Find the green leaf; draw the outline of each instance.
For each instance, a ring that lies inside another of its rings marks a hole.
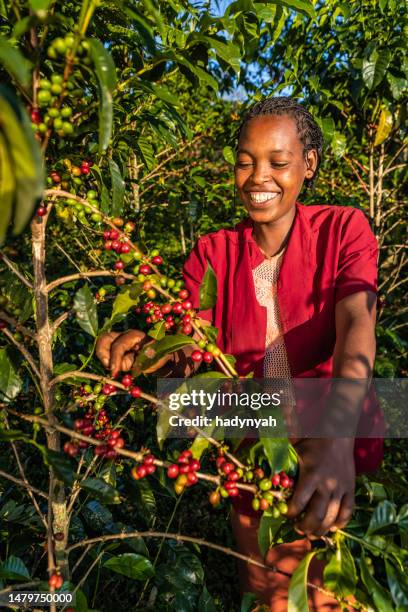
[[[235,157],[234,150],[229,146],[225,146],[222,151],[224,159],[231,165],[235,165]]]
[[[374,142],[374,146],[377,146],[383,143],[388,137],[391,132],[393,125],[393,116],[391,112],[385,107],[384,107],[381,112],[378,126]]]
[[[365,84],[370,91],[380,84],[384,77],[391,59],[391,54],[389,49],[385,49],[379,52],[375,48],[369,58],[363,59],[362,68],[362,77]]]
[[[401,609],[407,609],[408,605],[408,585],[407,574],[402,572],[387,561],[385,563],[388,584],[394,603]]]
[[[137,374],[147,369],[159,361],[163,357],[189,345],[196,344],[194,339],[186,335],[180,334],[176,334],[171,336],[167,336],[146,346],[139,352],[135,361],[135,371]]]
[[[156,340],[161,340],[166,334],[166,326],[164,321],[158,321],[157,323],[153,325],[153,327],[149,330],[148,335]]]
[[[118,491],[112,486],[103,480],[96,478],[87,478],[80,483],[81,488],[82,488],[89,492],[106,504],[115,504],[120,503],[120,497]]]
[[[201,456],[206,449],[210,446],[210,442],[205,438],[204,437],[196,436],[194,439],[193,443],[190,447],[190,451],[191,451],[194,458],[198,460],[202,457]]]
[[[397,520],[400,531],[403,532],[408,533],[408,504],[404,504],[400,509],[399,513],[398,514]]]
[[[5,441],[26,440],[27,436],[21,431],[17,430],[4,429],[1,425],[0,427],[0,441]]]
[[[1,209],[2,213],[0,217],[0,245],[3,241],[12,217],[13,207],[13,202],[16,184],[13,170],[11,157],[5,139],[0,131],[0,166],[1,170],[0,183],[0,193]]]
[[[248,592],[244,594],[242,599],[241,604],[240,612],[250,612],[253,608],[254,603],[257,601],[258,597],[257,595],[253,593]]]
[[[330,145],[334,156],[337,160],[342,157],[346,151],[347,147],[347,140],[345,135],[335,131],[332,139]]]
[[[94,64],[96,77],[98,81],[99,91],[99,154],[107,149],[111,137],[113,121],[113,92],[116,86],[116,80],[115,65],[110,54],[101,41],[94,39],[89,39],[90,47],[90,54]]]
[[[147,169],[150,170],[155,166],[156,162],[155,153],[152,146],[146,137],[140,136],[137,141],[137,145],[140,152],[143,160],[146,165]]]
[[[31,7],[34,12],[38,12],[47,11],[52,1],[53,0],[29,0],[29,3]]]
[[[211,264],[207,261],[207,268],[202,280],[200,287],[200,309],[203,310],[211,309],[215,306],[217,299],[217,278]]]
[[[142,292],[142,284],[138,283],[132,283],[132,285],[126,287],[118,292],[113,303],[111,319],[120,314],[126,314],[131,308],[135,306],[139,303],[140,295]]]
[[[14,47],[7,39],[0,35],[0,62],[4,67],[16,80],[24,89],[28,88],[30,81],[30,63],[19,50]]]
[[[28,569],[20,558],[15,556],[11,556],[0,565],[0,578],[8,580],[21,580],[30,579],[30,575]]]
[[[314,8],[313,3],[309,0],[270,0],[271,3],[281,6],[290,8],[299,12],[312,19],[316,19],[316,12]]]
[[[199,599],[198,604],[198,610],[201,612],[216,612],[217,609],[214,603],[214,601],[211,595],[208,591],[208,589],[204,586]]]
[[[22,386],[22,381],[8,356],[6,348],[0,348],[0,391],[3,401],[8,401],[17,397],[21,390]]]
[[[354,561],[350,551],[342,538],[337,541],[337,547],[324,569],[324,584],[329,590],[337,594],[343,598],[355,592],[357,577]]]
[[[54,471],[58,478],[62,480],[67,484],[71,486],[74,482],[76,477],[75,473],[72,467],[71,461],[65,453],[54,451],[45,447],[41,447],[40,449],[43,455],[44,460],[47,465],[52,467]]]
[[[387,500],[382,501],[375,509],[370,521],[367,531],[367,535],[371,535],[376,533],[381,532],[387,531],[387,527],[388,528],[396,523],[397,519],[396,509],[394,504]]]
[[[240,60],[241,56],[240,51],[238,46],[233,44],[232,42],[228,42],[228,44],[214,38],[207,36],[200,36],[201,39],[206,41],[209,45],[215,52],[217,56],[228,64],[232,67],[236,74],[239,74],[240,70]]]
[[[383,611],[381,612],[391,611],[393,608],[392,602],[386,589],[371,575],[364,555],[361,555],[360,560],[360,570],[361,578],[377,609]]]
[[[86,284],[80,289],[75,294],[73,307],[75,311],[77,320],[81,328],[86,332],[95,337],[97,336],[98,328],[98,322],[97,309],[94,297],[88,285]]]
[[[104,567],[134,580],[145,580],[151,578],[154,574],[154,569],[149,559],[138,554],[134,553],[125,553],[111,558],[104,563]]]
[[[281,515],[277,518],[273,517],[270,510],[266,510],[262,515],[257,533],[258,543],[262,556],[264,557],[270,548],[274,545],[276,536],[279,531],[282,523],[287,520],[285,516]]]
[[[309,610],[307,588],[307,577],[310,563],[317,551],[314,551],[307,554],[300,563],[293,574],[289,583],[288,598],[288,612],[306,612]]]
[[[115,161],[109,158],[109,165],[111,177],[112,187],[112,207],[111,214],[114,216],[118,216],[122,213],[123,207],[123,203],[125,191],[125,182],[121,174],[119,167]]]
[[[283,470],[287,462],[289,453],[289,439],[284,439],[264,437],[261,434],[260,438],[260,442],[263,448],[264,453],[267,459],[273,473]]]
[[[3,136],[3,147],[6,146],[8,151],[9,166],[11,166],[14,177],[14,192],[13,197],[14,205],[13,228],[13,236],[21,233],[32,216],[34,207],[41,198],[43,191],[43,169],[39,145],[34,136],[26,111],[16,97],[4,86],[0,84],[0,105],[1,129]],[[2,188],[6,191],[8,202],[10,199],[10,189],[12,184],[9,177],[6,186]],[[0,243],[5,236],[0,235]]]

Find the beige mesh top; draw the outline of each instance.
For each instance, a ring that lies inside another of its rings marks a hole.
[[[260,305],[267,308],[266,348],[264,364],[264,378],[290,378],[291,376],[282,329],[278,299],[277,298],[277,282],[284,252],[284,250],[278,254],[270,258],[266,259],[253,270],[253,277],[256,297]]]

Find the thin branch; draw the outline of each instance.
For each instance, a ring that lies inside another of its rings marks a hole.
[[[36,333],[30,330],[23,325],[18,322],[15,318],[11,316],[7,313],[1,309],[0,314],[0,319],[5,321],[14,327],[18,331],[22,332],[24,335],[36,340]]]
[[[43,427],[50,430],[55,430],[65,434],[70,437],[75,439],[84,441],[93,446],[99,446],[104,444],[104,442],[79,433],[64,426],[55,423],[52,424],[44,418],[38,416],[21,414],[14,410],[6,406],[5,409],[11,414],[23,420],[34,423],[38,423]],[[144,460],[144,453],[140,452],[130,451],[124,448],[115,449],[118,455],[131,459],[137,463],[142,463]],[[213,475],[200,472],[196,472],[198,479],[210,482],[216,486],[220,486],[222,483],[220,476]],[[239,489],[248,491],[254,494],[258,491],[256,486],[237,482],[236,485]],[[199,434],[217,447],[221,446],[219,442],[215,440],[197,428],[195,428]],[[155,459],[153,464],[159,467],[166,468],[170,466],[170,462]],[[236,466],[244,467],[242,463],[229,453],[225,452],[225,456],[229,458]],[[270,492],[277,499],[283,499],[284,495],[279,491]],[[141,395],[145,398],[152,398],[154,403],[158,403],[158,399],[146,394]],[[87,378],[96,378],[95,375],[88,375]],[[76,374],[73,372],[65,374]],[[97,377],[99,381],[101,377]],[[114,383],[118,385],[121,383]]]
[[[41,580],[35,580],[37,581],[26,582],[12,585],[0,590],[0,595],[4,595],[13,591],[18,590],[18,591],[26,589],[40,584]]]
[[[22,283],[26,285],[29,289],[33,290],[33,286],[32,284],[18,269],[15,265],[4,253],[0,252],[0,260],[2,260],[7,266],[19,279]]]
[[[219,545],[202,539],[176,533],[147,531],[141,532],[136,532],[107,535],[97,537],[84,540],[74,544],[67,548],[68,554],[77,548],[113,540],[122,540],[132,538],[157,538],[174,540],[178,542],[188,542],[196,545],[210,548],[236,558],[248,564],[291,578],[291,574],[280,569],[274,565],[267,565],[250,557],[237,552],[230,548]],[[312,583],[307,582],[307,586],[316,590],[332,598],[337,600],[336,596],[332,593]]]
[[[389,171],[387,170],[392,166],[393,162],[397,159],[402,152],[408,145],[405,141],[400,147],[395,154],[391,159],[385,169],[385,171]]]
[[[23,481],[25,484],[29,495],[36,511],[44,525],[44,526],[47,531],[47,523],[46,519],[39,506],[31,488],[25,473],[17,448],[15,441],[11,441],[11,447],[12,447],[19,471]],[[6,416],[5,421],[8,430],[9,428],[8,420]]]
[[[107,276],[114,277],[122,276],[122,277],[133,280],[137,277],[135,275],[119,271],[95,270],[97,271],[81,272],[61,277],[49,283],[48,284],[45,289],[48,293],[60,285],[72,281],[86,278]]]
[[[74,313],[74,309],[70,309],[70,310],[63,313],[52,322],[50,326],[51,328],[51,334],[54,335],[54,334],[58,328],[67,318]]]
[[[370,192],[367,186],[354,166],[353,162],[347,156],[343,156],[346,162],[347,162],[358,179],[361,185],[369,196]]]
[[[402,163],[388,168],[384,171],[383,176],[387,175],[387,174],[392,172],[396,170],[401,168],[405,168],[407,165],[406,163]]]
[[[18,349],[27,361],[31,367],[35,375],[40,379],[40,373],[36,363],[35,363],[34,359],[27,349],[26,349],[24,345],[15,339],[12,333],[7,328],[3,328],[2,332]]]
[[[9,480],[22,487],[33,492],[42,497],[43,497],[48,500],[48,495],[44,492],[21,480],[7,473],[2,470],[0,470],[0,477],[2,477]],[[0,593],[2,592],[1,590]]]

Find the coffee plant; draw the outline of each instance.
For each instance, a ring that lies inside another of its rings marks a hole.
[[[231,137],[239,116],[233,102],[210,101],[242,78],[250,86],[249,62],[258,59],[258,39],[264,54],[271,53],[284,26],[293,36],[321,13],[309,0],[231,3],[223,17],[214,16],[204,4],[185,1],[71,2],[29,1],[0,3],[0,58],[2,81],[0,92],[1,291],[0,300],[0,442],[1,524],[0,595],[23,589],[76,593],[75,612],[112,609],[202,610],[231,609],[238,597],[211,578],[211,567],[202,568],[207,554],[241,559],[224,528],[231,501],[244,491],[252,496],[252,508],[261,513],[258,541],[263,557],[272,545],[300,539],[285,513],[297,476],[297,453],[287,439],[260,438],[253,447],[237,451],[232,440],[217,441],[201,429],[192,440],[170,439],[164,425],[166,405],[155,396],[155,377],[148,370],[167,355],[191,346],[196,379],[237,379],[233,355],[224,355],[216,345],[218,329],[201,324],[182,279],[181,263],[196,235],[241,215],[230,204],[210,215],[191,194],[209,190],[207,203],[217,208],[230,191]],[[408,513],[404,450],[395,444],[389,448],[383,468],[377,475],[359,477],[354,517],[345,529],[317,540],[290,580],[289,610],[308,610],[308,588],[323,588],[344,609],[401,611],[408,608],[407,553]],[[107,372],[94,354],[101,333],[142,329],[150,339],[137,356],[132,372]],[[216,298],[216,280],[209,266],[200,290],[201,308],[211,308]],[[314,556],[325,560],[324,587],[308,584],[308,566]],[[218,158],[212,157],[221,133],[228,134]],[[246,594],[241,609],[250,610],[256,598]],[[207,168],[194,161],[202,155]],[[227,581],[236,581],[234,567]],[[220,116],[227,123],[220,132]]]

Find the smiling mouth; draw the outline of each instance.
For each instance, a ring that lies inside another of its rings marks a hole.
[[[268,203],[275,199],[276,199],[279,194],[279,192],[248,192],[249,200],[250,198],[251,203],[258,204],[263,204]]]

